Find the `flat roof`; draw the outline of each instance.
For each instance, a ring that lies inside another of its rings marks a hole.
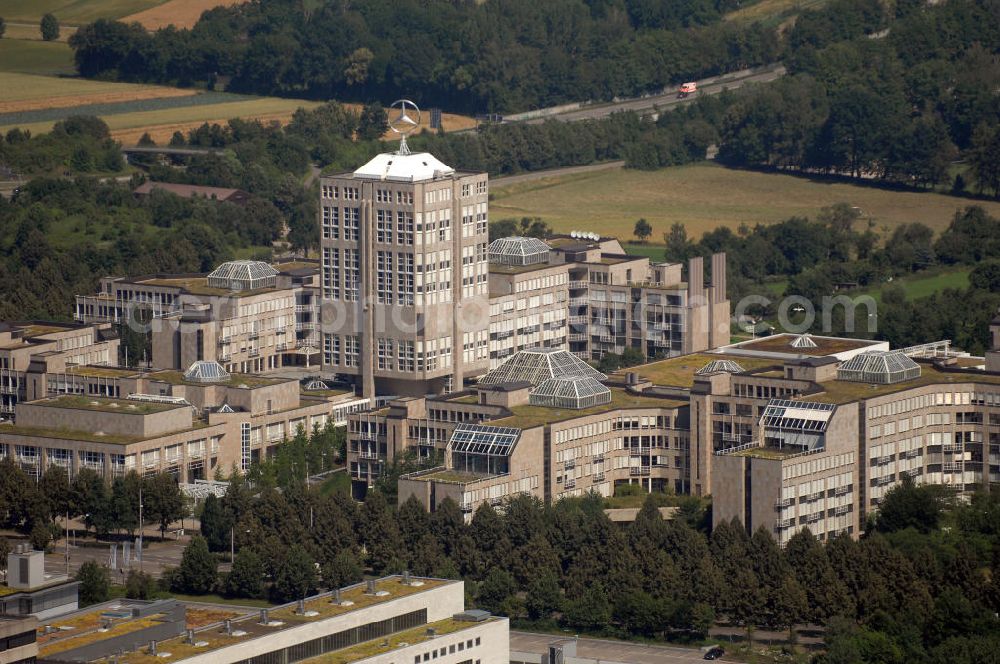
[[[517,406],[510,408],[512,415],[504,418],[483,422],[491,426],[503,426],[524,429],[602,413],[624,408],[673,408],[687,405],[689,402],[676,399],[647,396],[640,394],[632,394],[621,388],[611,388],[611,402],[582,409],[567,409],[527,405]]]
[[[420,474],[418,479],[429,481],[433,480],[437,482],[459,484],[465,484],[495,476],[489,473],[480,473],[449,469],[441,469],[436,471],[429,471],[425,474]]]
[[[657,385],[688,388],[693,385],[696,372],[712,361],[728,359],[736,361],[747,371],[781,364],[780,360],[772,358],[759,358],[727,355],[714,353],[694,353],[679,356],[643,365],[631,367],[617,371],[613,375],[617,378],[624,380],[626,373],[635,373]]]
[[[968,369],[951,371],[941,370],[930,363],[917,361],[921,368],[921,375],[917,378],[892,384],[876,384],[838,380],[831,380],[819,384],[824,392],[804,396],[801,400],[823,403],[844,404],[865,399],[901,392],[914,388],[931,385],[942,385],[966,383],[976,383],[1000,385],[1000,374],[992,374]]]
[[[125,445],[140,442],[144,438],[133,436],[128,436],[113,434],[100,434],[96,432],[70,429],[60,429],[41,427],[32,427],[5,423],[0,425],[0,435],[12,435],[70,441],[79,441],[95,443]]]
[[[805,450],[799,449],[790,449],[765,446],[763,447],[752,447],[729,453],[732,456],[740,456],[776,460],[782,459],[802,453]]]
[[[195,644],[187,644],[183,635],[157,643],[157,655],[150,655],[145,649],[126,653],[118,657],[120,664],[155,664],[165,662],[174,662],[307,624],[343,615],[369,607],[457,582],[446,580],[411,577],[411,581],[418,581],[423,584],[419,586],[403,584],[401,576],[381,578],[376,582],[377,590],[389,592],[385,596],[367,595],[365,582],[341,590],[341,600],[354,602],[351,606],[334,605],[331,601],[333,593],[325,593],[304,600],[305,613],[315,612],[315,616],[297,613],[297,602],[268,610],[269,625],[259,624],[259,612],[255,612],[232,622],[233,635],[227,635],[217,623],[195,631]],[[353,648],[332,653],[323,657],[346,653],[365,644],[360,644]],[[478,623],[463,623],[471,627]],[[426,631],[425,625],[420,630]],[[347,662],[356,660],[339,660]]]
[[[207,286],[207,276],[198,276],[176,277],[164,276],[139,279],[134,281],[128,281],[124,282],[153,286],[177,288],[194,295],[217,296],[246,297],[263,293],[274,292],[278,289],[272,287],[238,291]]]
[[[282,379],[246,374],[231,374],[229,379],[211,383],[189,381],[184,378],[184,372],[176,370],[159,370],[145,375],[151,380],[159,381],[177,385],[191,385],[195,386],[222,385],[230,387],[243,387],[252,388],[294,381],[294,378]]]
[[[561,268],[568,269],[569,264],[563,263],[555,263],[545,262],[526,265],[507,265],[490,263],[488,267],[490,273],[502,274],[509,275],[526,273],[553,268]]]
[[[382,637],[306,660],[310,664],[346,664],[386,654],[405,646],[414,646],[436,638],[474,628],[482,624],[499,620],[496,616],[478,622],[458,620],[450,618],[431,623],[386,637]],[[429,627],[434,630],[433,634],[428,633]]]
[[[101,603],[73,613],[49,620],[39,620],[38,643],[40,657],[49,658],[56,654],[69,651],[155,626],[167,614],[161,613],[152,613],[139,617],[132,617],[131,610],[134,606],[149,605],[145,602],[124,600],[117,603]],[[228,619],[252,613],[244,610],[215,607],[193,607],[180,602],[184,610],[186,627],[196,629]],[[111,628],[101,633],[102,625],[110,622]],[[44,625],[56,628],[49,633],[45,633]]]
[[[141,370],[118,367],[91,365],[77,365],[75,366],[67,367],[66,374],[89,377],[108,378],[121,378],[141,375]]]
[[[871,340],[816,336],[810,335],[810,339],[815,343],[815,347],[793,347],[790,343],[800,335],[785,333],[780,333],[743,342],[733,345],[740,350],[774,353],[786,353],[792,355],[798,355],[819,356],[830,355],[882,344],[883,342]]]
[[[176,409],[190,407],[182,404],[163,403],[78,395],[61,395],[28,402],[29,405],[53,408],[82,410],[131,415],[147,415]]]

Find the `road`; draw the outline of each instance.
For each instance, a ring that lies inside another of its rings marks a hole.
[[[749,83],[763,83],[773,81],[787,73],[783,65],[772,65],[754,70],[746,70],[722,76],[708,78],[698,82],[698,93],[683,99],[677,99],[677,88],[667,90],[662,94],[610,103],[589,105],[581,108],[543,117],[537,117],[525,121],[529,123],[541,123],[548,119],[571,121],[602,118],[619,111],[651,112],[657,110],[668,110],[679,105],[692,102],[700,95],[712,95],[720,93],[725,89],[735,90]]]
[[[599,639],[581,638],[577,642],[577,658],[584,658],[604,662],[613,662],[629,664],[692,664],[703,661],[703,655],[699,650],[692,648],[641,644]],[[554,635],[515,631],[511,630],[510,635],[511,661],[541,661],[534,658],[530,659],[523,655],[541,655],[547,653],[549,644],[567,637],[561,637]],[[522,654],[522,659],[514,653]]]

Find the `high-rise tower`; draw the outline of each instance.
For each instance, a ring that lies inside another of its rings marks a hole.
[[[397,102],[390,111],[390,126],[403,136],[398,153],[380,154],[355,171],[321,178],[321,213],[323,370],[359,378],[363,396],[428,394],[461,389],[465,378],[485,373],[489,365],[488,332],[488,174],[458,171],[428,153],[409,153],[404,136],[419,124],[410,115],[420,112],[409,102]]]

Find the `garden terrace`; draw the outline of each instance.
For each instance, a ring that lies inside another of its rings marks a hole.
[[[32,405],[54,408],[73,409],[111,413],[146,415],[189,406],[167,403],[147,402],[125,399],[115,399],[77,395],[65,395],[31,402]]]
[[[825,403],[842,404],[904,391],[913,388],[931,385],[973,384],[977,383],[995,385],[1000,385],[1000,374],[990,374],[973,370],[944,370],[931,363],[919,362],[922,374],[917,378],[892,384],[873,384],[839,380],[826,381],[818,385],[822,391],[805,396],[802,400]]]
[[[174,370],[161,370],[148,374],[147,377],[151,380],[164,382],[175,385],[196,385],[200,386],[211,385],[224,385],[230,387],[243,387],[252,388],[278,384],[293,379],[277,379],[245,374],[231,374],[228,380],[222,380],[218,382],[205,383],[186,380],[183,372]]]
[[[880,343],[868,340],[813,336],[808,337],[814,342],[815,346],[796,347],[792,345],[799,335],[789,334],[777,334],[741,343],[737,346],[739,350],[774,353],[784,353],[796,355],[821,356],[831,355],[876,345]]]
[[[373,640],[311,659],[305,660],[305,664],[347,664],[392,652],[404,645],[412,646],[450,634],[481,625],[484,622],[470,622],[449,618],[406,631],[398,633],[388,637]],[[488,619],[488,621],[499,620],[495,616]],[[428,629],[433,629],[433,633],[428,633]]]

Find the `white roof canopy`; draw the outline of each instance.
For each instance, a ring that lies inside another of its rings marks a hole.
[[[429,153],[408,154],[384,153],[376,156],[364,165],[354,171],[354,177],[358,178],[410,182],[430,180],[454,173],[454,169],[445,164]]]

